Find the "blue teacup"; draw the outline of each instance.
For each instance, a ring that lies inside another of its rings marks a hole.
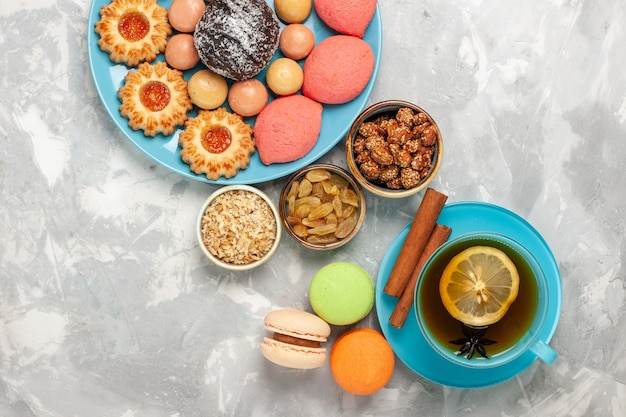
[[[423,267],[418,278],[414,303],[419,328],[425,339],[438,354],[451,362],[460,366],[472,368],[491,368],[508,364],[529,351],[549,365],[554,362],[558,355],[555,350],[539,337],[546,320],[549,304],[548,284],[542,268],[531,253],[519,243],[505,236],[495,233],[480,232],[462,235],[446,242],[432,254]],[[478,329],[463,325],[451,316],[444,307],[439,292],[439,281],[443,271],[452,258],[463,250],[474,246],[490,246],[504,251],[516,266],[520,276],[520,284],[518,296],[502,319],[484,329]],[[465,345],[471,338],[480,339],[483,350],[474,344]]]

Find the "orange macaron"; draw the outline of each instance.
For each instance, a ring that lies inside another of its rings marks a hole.
[[[395,358],[393,350],[382,334],[374,329],[366,328],[355,328],[344,333],[334,342],[330,355],[330,369],[335,380],[340,387],[351,393],[359,395],[369,395],[381,389],[388,383],[392,376],[395,364]]]

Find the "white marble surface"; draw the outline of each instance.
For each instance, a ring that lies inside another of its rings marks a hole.
[[[449,201],[476,200],[499,204],[522,215],[542,233],[557,258],[563,281],[563,311],[552,344],[561,355],[552,367],[537,362],[515,378],[489,388],[470,390],[447,389],[415,375],[399,361],[390,384],[374,395],[359,398],[337,388],[327,367],[309,373],[275,367],[259,355],[263,316],[269,309],[289,306],[309,309],[306,291],[313,272],[330,261],[345,260],[359,264],[375,277],[389,242],[413,217],[422,195],[394,202],[368,196],[368,216],[357,241],[331,253],[313,253],[284,238],[276,257],[253,273],[231,273],[215,268],[202,257],[192,229],[200,203],[216,187],[180,177],[148,159],[117,131],[97,96],[87,60],[88,0],[0,0],[0,297],[0,416],[39,416],[174,417],[223,415],[240,416],[332,415],[455,416],[626,416],[625,214],[626,150],[626,4],[621,0],[380,0],[385,45],[379,77],[370,102],[402,98],[421,104],[438,121],[446,143],[444,163],[433,186],[449,195]],[[342,144],[321,160],[345,166]],[[282,180],[259,185],[277,200]],[[374,310],[359,326],[379,327]]]

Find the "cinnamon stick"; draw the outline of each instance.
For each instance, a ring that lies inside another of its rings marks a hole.
[[[427,260],[435,251],[440,246],[448,239],[452,231],[450,227],[437,224],[434,228],[415,267],[405,288],[389,319],[390,324],[397,328],[402,328],[414,301],[415,289],[420,272]]]
[[[441,193],[431,188],[427,188],[406,238],[401,248],[388,280],[384,288],[384,292],[389,295],[399,298],[402,294],[422,252],[435,226],[438,217],[447,199],[447,195]]]

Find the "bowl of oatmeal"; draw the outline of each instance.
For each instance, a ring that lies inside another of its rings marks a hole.
[[[376,195],[389,198],[401,198],[413,195],[425,189],[435,176],[442,162],[443,148],[441,133],[434,119],[422,108],[410,102],[399,100],[389,100],[374,104],[363,111],[353,122],[346,137],[346,156],[350,172],[364,189]]]
[[[208,197],[202,206],[197,219],[196,232],[200,248],[207,258],[216,265],[232,271],[242,271],[252,269],[264,263],[275,253],[281,239],[280,215],[275,205],[265,193],[254,187],[247,185],[231,185],[219,188]]]

